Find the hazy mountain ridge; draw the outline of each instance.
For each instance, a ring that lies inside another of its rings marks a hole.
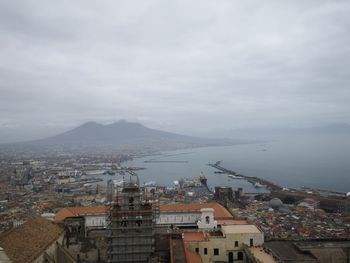
[[[96,153],[133,153],[144,154],[170,150],[208,146],[230,145],[240,143],[248,143],[247,140],[201,138],[173,133],[149,128],[137,123],[123,121],[119,121],[111,124],[105,125],[94,122],[88,122],[75,128],[53,136],[42,139],[23,142],[0,144],[0,155],[9,156],[26,156],[53,155],[51,156],[66,154],[87,154],[92,155]]]
[[[86,145],[93,144],[108,144],[112,145],[125,144],[150,143],[161,143],[165,142],[180,143],[192,143],[196,144],[217,143],[222,143],[223,139],[214,139],[200,138],[172,133],[149,128],[137,123],[123,121],[119,121],[111,124],[105,125],[94,122],[89,122],[63,133],[47,138],[35,141],[36,143],[45,144],[82,144]]]

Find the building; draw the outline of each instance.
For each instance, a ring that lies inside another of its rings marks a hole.
[[[265,243],[263,247],[277,262],[285,263],[290,262],[325,263],[333,262],[340,263],[346,263],[350,261],[350,241],[344,240],[333,240],[329,241],[325,240],[311,240],[309,241],[270,241]]]
[[[93,207],[67,207],[60,210],[55,216],[55,223],[63,223],[69,219],[76,218],[80,217],[83,221],[85,233],[87,233],[91,230],[102,229],[106,229],[107,225],[106,219],[109,206],[97,206]]]
[[[64,230],[56,224],[42,217],[36,217],[17,227],[0,235],[0,262],[24,263],[42,263],[46,262],[59,263],[67,262],[72,263],[76,261],[68,255],[62,245],[64,237]]]
[[[229,211],[217,202],[211,202],[209,203],[202,203],[188,204],[180,203],[159,205],[160,213],[157,219],[157,226],[161,227],[162,226],[164,227],[173,225],[182,228],[213,228],[217,226],[217,220],[224,220],[233,219],[233,217]]]
[[[149,262],[150,259],[155,250],[155,218],[156,212],[155,203],[143,200],[143,194],[140,189],[137,176],[132,176],[129,183],[125,183],[121,192],[119,192],[112,203],[109,211],[107,228],[108,230],[108,262]]]
[[[234,202],[233,191],[231,187],[215,187],[215,190],[214,199],[224,204],[225,204],[228,202]]]
[[[114,201],[114,200],[122,190],[123,186],[125,183],[124,179],[119,180],[111,179],[107,181],[107,201],[110,202]]]
[[[248,224],[244,221],[238,221],[232,220],[227,224],[219,225],[217,229],[213,230],[186,232],[183,233],[183,239],[186,247],[200,255],[203,262],[242,262],[240,263],[246,262],[245,248],[248,247],[261,246],[264,242],[264,237],[262,232],[254,225]]]
[[[206,217],[209,216],[209,222],[213,223],[215,221],[231,220],[233,217],[229,211],[217,202],[212,202],[208,203],[188,204],[181,203],[160,205],[158,215],[156,218],[156,223],[158,227],[168,227],[172,225],[175,225],[179,227],[186,227],[199,228],[198,223],[208,222],[207,221]],[[107,228],[107,218],[109,210],[109,206],[96,206],[94,207],[70,207],[62,208],[55,216],[55,222],[59,223],[68,218],[81,217],[84,219],[84,224],[86,229],[101,228]],[[152,204],[152,199],[147,196],[146,201]],[[123,195],[121,190],[118,199]],[[157,206],[153,207],[157,209]],[[208,227],[212,228],[213,226]]]
[[[79,222],[92,222],[92,218],[103,218],[107,224],[104,234],[107,238],[108,247],[107,254],[107,262],[146,262],[151,258],[157,257],[161,254],[163,258],[169,258],[176,262],[235,262],[244,263],[253,257],[248,249],[262,246],[264,242],[264,236],[261,230],[254,225],[248,223],[244,220],[235,220],[229,211],[217,202],[189,204],[180,203],[159,205],[159,215],[156,201],[147,199],[136,182],[132,182],[124,185],[123,190],[119,191],[110,207],[102,206],[93,208],[87,207],[66,208],[57,213],[56,218],[64,221],[71,226],[79,226]],[[78,232],[72,228],[72,241]],[[90,224],[91,229],[99,225]],[[170,248],[168,257],[166,247]],[[157,250],[157,246],[162,248]]]

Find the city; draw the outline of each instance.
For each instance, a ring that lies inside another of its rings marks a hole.
[[[76,157],[42,160],[1,160],[0,231],[0,257],[3,262],[264,262],[286,262],[291,259],[300,262],[344,262],[349,259],[350,237],[350,194],[342,196],[326,196],[309,190],[277,189],[261,193],[245,193],[242,188],[235,189],[225,186],[208,187],[214,182],[208,181],[204,174],[190,178],[179,178],[172,186],[158,185],[154,182],[140,184],[137,172],[142,167],[125,167],[123,163],[135,157],[120,155],[93,157]],[[235,180],[232,176],[233,171],[227,174],[222,171],[215,176],[226,176]],[[18,253],[19,249],[24,253]]]
[[[173,1],[153,0],[65,0],[55,1],[25,0],[0,0],[0,263],[292,263],[350,263],[350,0],[307,0],[227,0]]]

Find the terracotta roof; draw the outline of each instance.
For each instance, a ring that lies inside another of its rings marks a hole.
[[[183,239],[185,242],[190,241],[203,241],[205,239],[204,234],[203,232],[184,232],[183,235]]]
[[[61,234],[63,234],[63,229],[54,223],[42,217],[36,217],[17,227],[0,235],[0,245],[5,251],[7,255],[13,263],[28,263],[33,262],[37,258],[54,242],[58,239]]]
[[[60,222],[64,220],[65,218],[70,217],[80,216],[87,215],[106,215],[108,210],[108,206],[97,206],[93,207],[68,207],[64,208],[57,212],[55,216],[55,220],[56,222]]]
[[[200,255],[199,254],[192,251],[186,246],[185,249],[186,262],[191,263],[202,263],[202,259]]]
[[[215,220],[220,219],[232,219],[233,217],[228,210],[218,203],[216,202],[213,202],[209,203],[198,203],[186,204],[182,203],[172,204],[166,204],[160,205],[160,210],[161,212],[174,211],[174,212],[179,211],[198,211],[203,208],[213,208],[214,210],[214,218]]]

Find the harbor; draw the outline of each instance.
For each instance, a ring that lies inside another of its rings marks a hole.
[[[213,164],[209,163],[207,165],[214,168],[218,170],[222,173],[230,175],[229,176],[229,178],[236,179],[244,179],[250,183],[256,188],[262,188],[264,187],[270,190],[275,191],[279,191],[283,189],[284,188],[268,180],[256,177],[243,175],[235,172],[235,171],[225,168],[221,166],[221,161],[217,161],[217,162]]]

